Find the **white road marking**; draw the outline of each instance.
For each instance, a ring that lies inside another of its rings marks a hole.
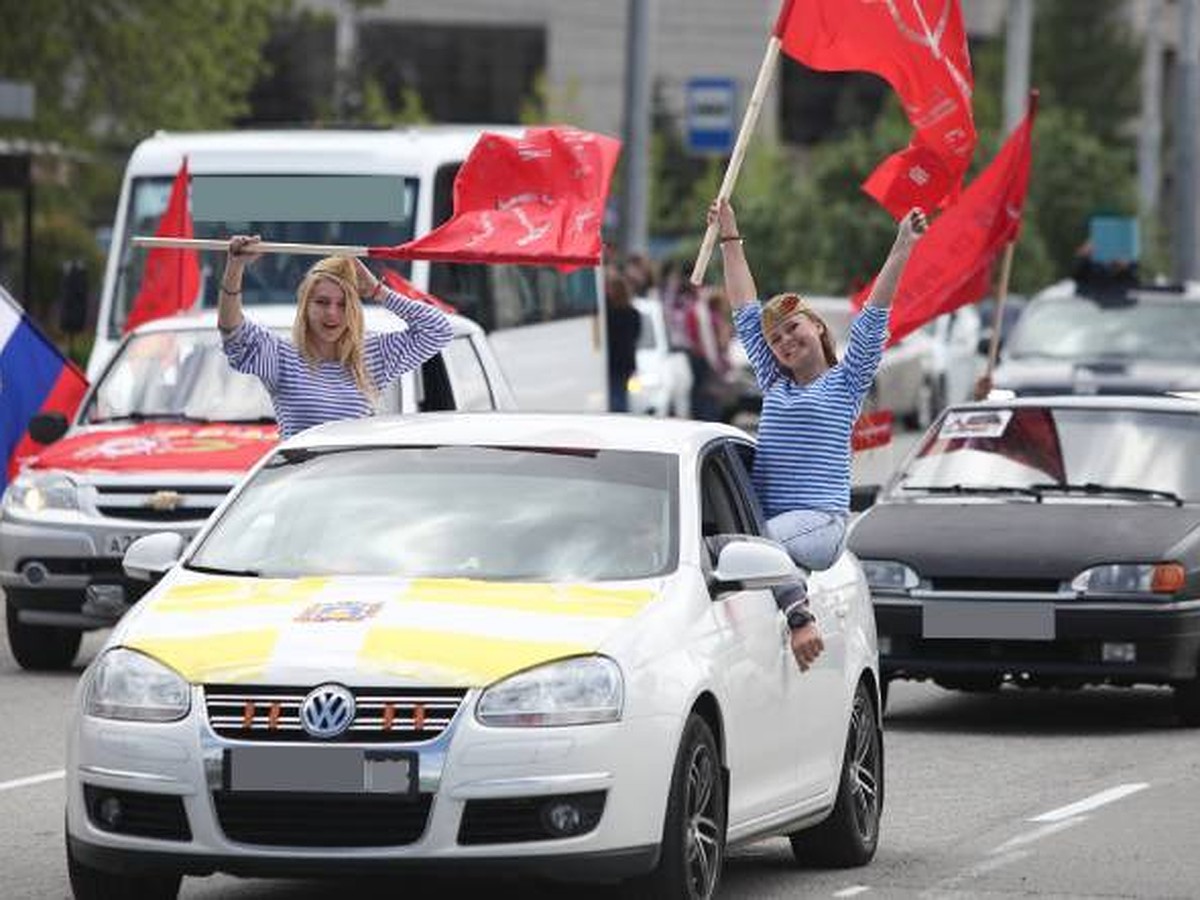
[[[839,898],[853,897],[866,892],[870,890],[870,887],[863,885],[856,885],[838,891],[833,894],[834,897]]]
[[[1149,787],[1149,783],[1127,783],[1110,788],[1071,804],[1050,811],[1030,819],[1031,822],[1055,822],[1071,818]]]
[[[4,791],[33,785],[63,778],[65,774],[65,770],[60,769],[55,771],[8,781],[0,782],[0,791]]]
[[[1014,837],[990,851],[991,855],[1003,854],[1020,847],[1027,845],[1084,821],[1083,816],[1051,822],[1031,831]]]

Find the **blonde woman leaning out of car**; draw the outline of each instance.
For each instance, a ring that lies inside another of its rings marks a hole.
[[[232,238],[220,287],[218,322],[227,359],[235,370],[257,376],[268,389],[283,439],[325,421],[371,416],[376,395],[405,372],[414,369],[443,349],[453,337],[449,319],[438,309],[389,290],[358,258],[335,256],[321,259],[311,267],[297,288],[298,304],[290,342],[242,315],[242,279],[245,267],[260,256],[254,249],[260,238],[239,235]],[[407,323],[403,331],[367,335],[364,329],[363,301],[377,301]]]
[[[785,546],[801,570],[820,570],[834,564],[843,549],[849,508],[851,457],[851,431],[882,355],[891,301],[912,248],[927,226],[922,210],[913,209],[900,224],[896,239],[864,306],[852,323],[845,358],[839,362],[828,326],[796,293],[779,294],[760,305],[732,206],[716,200],[709,209],[709,222],[718,224],[724,267],[726,292],[733,306],[735,327],[753,367],[763,398],[752,478],[767,519],[768,534]],[[791,647],[802,670],[808,668],[824,649],[820,632],[808,607],[805,579],[775,593],[791,630]]]

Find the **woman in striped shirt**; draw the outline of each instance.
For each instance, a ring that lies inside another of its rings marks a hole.
[[[453,337],[449,319],[433,306],[403,297],[385,287],[358,258],[327,257],[314,264],[297,289],[298,305],[290,342],[242,315],[241,286],[245,266],[261,255],[253,249],[259,237],[232,237],[220,289],[218,321],[227,358],[234,370],[258,376],[270,393],[282,439],[308,428],[332,420],[370,416],[378,393],[405,372],[414,369],[443,349]],[[376,300],[407,323],[405,330],[380,334],[365,334],[362,302]]]
[[[890,304],[909,254],[927,225],[923,212],[915,208],[902,220],[894,243],[863,308],[852,323],[844,360],[839,362],[828,325],[795,293],[778,294],[760,306],[732,207],[726,201],[715,201],[709,211],[709,222],[718,224],[723,260],[726,292],[733,305],[735,326],[755,373],[763,398],[752,478],[767,519],[768,535],[783,544],[802,571],[827,568],[835,562],[843,549],[849,509],[852,428],[878,366],[885,341]],[[775,594],[791,629],[791,645],[801,669],[808,668],[824,648],[820,633],[808,608],[803,577],[796,586]]]

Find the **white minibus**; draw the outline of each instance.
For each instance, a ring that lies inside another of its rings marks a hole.
[[[141,142],[132,153],[124,175],[100,297],[95,340],[88,365],[88,377],[94,381],[120,340],[132,298],[137,294],[148,250],[130,245],[133,235],[153,235],[184,155],[192,177],[190,203],[196,238],[224,238],[237,233],[258,233],[269,241],[379,246],[400,244],[427,232],[452,215],[454,175],[482,132],[520,133],[517,127],[432,126],[385,130],[297,130],[159,133]],[[506,266],[392,261],[371,263],[392,266],[418,287],[444,299],[484,328],[522,409],[600,411],[607,407],[601,271],[598,266],[564,274],[551,267]],[[246,270],[244,302],[248,305],[294,303],[294,291],[312,257],[264,256]],[[223,258],[220,252],[201,253],[202,284],[198,307],[215,307]]]

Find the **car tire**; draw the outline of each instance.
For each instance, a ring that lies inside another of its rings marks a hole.
[[[10,595],[6,600],[6,623],[9,646],[14,657],[20,666],[27,670],[61,670],[69,668],[77,655],[82,637],[81,630],[52,626],[32,625],[18,621],[17,606]]]
[[[884,778],[882,733],[871,689],[861,680],[855,692],[838,791],[833,811],[828,818],[814,826],[788,835],[797,865],[815,868],[847,868],[865,865],[874,857],[878,842],[884,795]]]
[[[112,873],[91,867],[77,859],[71,852],[68,845],[67,855],[69,880],[74,900],[177,900],[183,876],[179,874],[162,874],[134,876]]]
[[[1200,727],[1200,675],[1192,680],[1174,685],[1174,706],[1177,718],[1182,726],[1190,728]]]
[[[623,896],[648,900],[708,900],[715,895],[724,861],[727,807],[726,802],[726,785],[717,744],[710,726],[701,716],[693,713],[687,721],[674,766],[658,866],[650,874],[627,885]]]

